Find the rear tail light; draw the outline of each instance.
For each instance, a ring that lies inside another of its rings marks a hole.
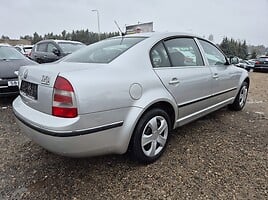
[[[68,118],[72,118],[77,117],[78,114],[76,102],[74,91],[72,86],[68,80],[60,76],[58,76],[56,80],[54,85],[53,98],[52,115],[54,116]]]
[[[258,61],[256,61],[255,64],[260,64],[260,62]]]

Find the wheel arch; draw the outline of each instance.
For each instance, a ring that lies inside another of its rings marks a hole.
[[[156,108],[164,110],[168,115],[169,117],[170,115],[171,125],[172,125],[171,129],[173,129],[175,125],[177,113],[178,112],[175,108],[173,104],[167,100],[159,100],[154,102],[153,102],[143,109],[143,112],[141,112],[138,118],[138,119],[134,125],[134,127],[131,133],[131,136],[128,143],[128,152],[131,150],[132,146],[134,132],[140,120],[145,114],[146,113],[151,110]]]
[[[150,110],[154,109],[155,108],[161,109],[165,111],[170,117],[172,127],[173,129],[176,118],[176,113],[174,108],[171,103],[170,103],[166,101],[160,101],[156,102],[146,108],[143,113],[140,117],[141,118],[144,114]]]
[[[243,82],[247,82],[248,84],[248,88],[250,84],[250,80],[249,77],[246,77]]]

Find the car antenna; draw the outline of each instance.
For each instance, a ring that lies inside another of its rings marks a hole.
[[[118,29],[122,37],[126,35],[127,34],[123,32],[120,28],[116,20],[114,20],[114,22]]]

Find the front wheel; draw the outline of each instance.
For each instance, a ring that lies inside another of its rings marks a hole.
[[[243,83],[239,91],[239,92],[236,97],[234,102],[232,103],[234,104],[229,105],[229,108],[232,110],[239,111],[243,109],[246,103],[248,92],[248,90],[249,86],[247,82],[243,82]]]
[[[157,160],[161,156],[165,149],[167,144],[168,139],[171,126],[170,119],[168,115],[164,110],[158,109],[152,109],[143,115],[139,121],[135,129],[133,134],[132,143],[131,154],[133,158],[141,163],[151,163]]]

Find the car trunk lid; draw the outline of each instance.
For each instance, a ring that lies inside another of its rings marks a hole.
[[[44,64],[36,66],[29,66],[20,68],[19,75],[19,80],[20,94],[25,104],[34,109],[47,114],[52,114],[53,95],[54,85],[57,78],[60,73],[88,69],[88,66],[75,63],[58,63],[56,64]]]

